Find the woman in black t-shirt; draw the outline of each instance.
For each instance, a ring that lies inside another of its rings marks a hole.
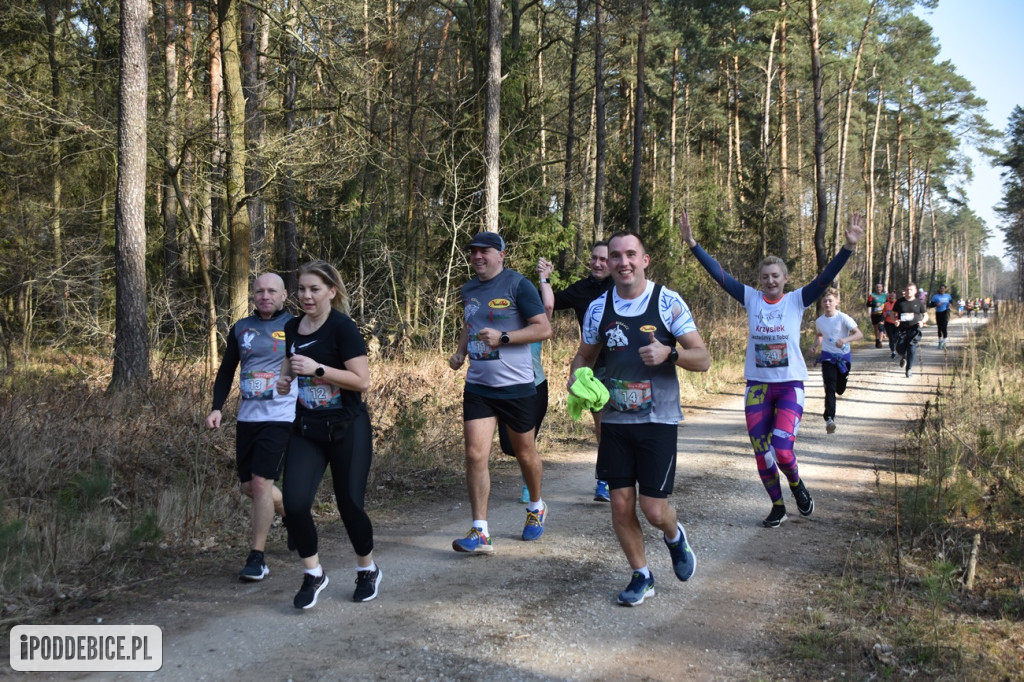
[[[314,607],[318,595],[329,582],[319,561],[317,531],[310,510],[326,467],[330,465],[337,507],[357,557],[358,566],[354,602],[375,599],[382,573],[373,561],[373,528],[363,506],[372,455],[372,434],[369,416],[361,394],[369,389],[370,381],[366,347],[356,325],[348,315],[348,296],[336,268],[323,261],[313,261],[298,268],[298,300],[304,314],[285,324],[286,356],[277,385],[278,393],[288,394],[293,376],[297,378],[298,391],[295,420],[285,466],[283,494],[289,533],[305,567],[303,583],[293,602],[297,609]]]

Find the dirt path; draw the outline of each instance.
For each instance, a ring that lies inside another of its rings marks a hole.
[[[350,601],[356,562],[338,527],[326,529],[320,553],[331,582],[312,611],[294,610],[290,601],[301,580],[296,560],[274,543],[267,554],[272,574],[260,584],[242,584],[233,579],[234,564],[169,586],[152,585],[118,621],[161,625],[164,639],[163,669],[150,677],[163,680],[291,679],[300,680],[521,680],[525,679],[726,680],[757,678],[757,652],[773,641],[767,625],[815,590],[820,578],[838,574],[875,479],[874,468],[889,464],[892,444],[925,401],[944,367],[945,354],[936,349],[934,328],[928,328],[921,346],[924,364],[909,381],[884,349],[858,348],[849,390],[839,401],[838,432],[830,436],[823,430],[821,375],[812,367],[798,449],[802,474],[817,504],[813,518],[801,519],[787,493],[791,519],[773,531],[760,526],[770,504],[757,476],[744,425],[740,384],[715,406],[688,409],[681,429],[675,501],[698,559],[697,573],[687,584],[676,581],[659,533],[645,526],[649,563],[657,581],[657,596],[632,609],[615,605],[615,596],[629,580],[629,571],[612,531],[607,505],[591,501],[594,450],[546,451],[544,496],[552,510],[544,538],[531,544],[518,540],[525,514],[518,502],[518,482],[510,478],[492,489],[490,523],[496,546],[494,556],[466,556],[451,551],[451,540],[464,534],[470,521],[466,497],[409,510],[401,518],[376,520],[376,556],[384,574],[379,599],[360,605]],[[963,343],[970,324],[956,319],[950,329],[953,348]]]

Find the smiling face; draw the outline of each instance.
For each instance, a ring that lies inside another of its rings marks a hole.
[[[478,277],[482,281],[486,281],[494,277],[502,271],[505,252],[497,250],[491,247],[472,246],[470,249],[470,261],[472,266]]]
[[[646,286],[645,272],[650,260],[637,236],[627,234],[615,237],[609,242],[609,249],[608,266],[615,283],[620,288],[620,295]]]
[[[610,273],[608,265],[609,251],[607,246],[602,245],[596,246],[592,249],[589,265],[591,274],[596,280],[603,280],[607,278]]]
[[[788,280],[788,276],[779,264],[768,264],[761,267],[759,274],[758,281],[760,289],[768,300],[777,300],[781,298],[784,292],[784,287]]]
[[[329,313],[332,305],[332,300],[337,294],[336,288],[325,281],[317,275],[312,273],[305,273],[300,275],[298,282],[298,302],[305,313],[314,317],[320,317]]]

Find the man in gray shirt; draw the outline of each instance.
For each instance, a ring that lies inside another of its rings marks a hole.
[[[241,398],[236,429],[236,464],[242,492],[252,499],[252,547],[245,566],[239,574],[241,581],[260,581],[269,573],[264,557],[265,542],[276,511],[284,518],[281,492],[274,484],[281,474],[295,412],[295,390],[287,395],[277,394],[275,387],[285,354],[284,325],[293,316],[283,310],[287,294],[283,280],[276,274],[264,273],[254,281],[252,295],[255,309],[253,314],[236,322],[228,334],[227,347],[215,380],[212,410],[204,422],[208,429],[219,429],[222,421],[221,410],[230,390],[236,367],[241,363],[240,384]]]
[[[478,275],[463,286],[461,294],[464,311],[464,322],[457,351],[449,359],[450,368],[457,370],[469,359],[463,402],[467,486],[474,523],[465,537],[453,540],[453,549],[458,552],[489,553],[493,551],[487,520],[487,508],[490,489],[489,458],[495,427],[499,419],[506,426],[530,496],[522,539],[535,540],[542,535],[547,516],[547,507],[541,497],[542,463],[536,448],[534,427],[536,394],[530,344],[551,338],[551,327],[536,287],[520,273],[504,268],[506,244],[497,233],[482,232],[469,243],[471,265]]]

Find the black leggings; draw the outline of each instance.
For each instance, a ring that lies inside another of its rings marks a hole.
[[[894,323],[886,322],[884,324],[889,346],[891,352],[895,352],[897,336],[897,328]]]
[[[940,339],[944,339],[948,338],[947,329],[950,315],[949,310],[936,312],[936,317],[938,332],[938,336]]]
[[[372,524],[364,509],[364,499],[372,456],[372,432],[368,413],[364,409],[357,414],[340,437],[331,443],[314,442],[293,432],[290,441],[286,460],[283,487],[283,501],[290,534],[301,558],[308,558],[318,553],[318,535],[311,513],[311,508],[324,473],[328,464],[331,469],[335,497],[338,509],[353,548],[358,557],[371,554],[374,545]]]
[[[835,418],[836,412],[836,394],[841,395],[845,392],[849,375],[850,365],[847,366],[847,372],[841,372],[836,364],[831,362],[822,362],[821,367],[822,375],[825,392],[825,399],[823,416],[826,420],[830,418]]]

